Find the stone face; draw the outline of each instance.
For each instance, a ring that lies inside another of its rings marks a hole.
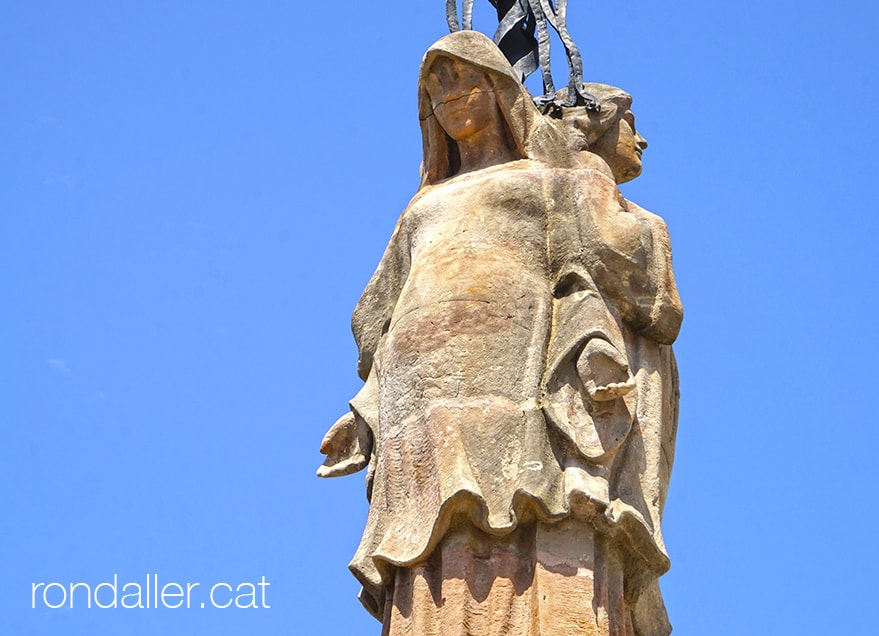
[[[337,476],[366,468],[371,512],[351,569],[363,585],[361,601],[384,625],[384,634],[534,634],[657,635],[670,633],[656,580],[670,567],[659,526],[674,452],[679,391],[672,347],[683,316],[673,277],[668,233],[662,220],[621,197],[615,181],[637,176],[645,141],[635,132],[629,96],[611,87],[589,86],[602,101],[602,117],[573,107],[555,118],[541,115],[499,50],[481,34],[466,30],[443,38],[425,54],[419,85],[419,110],[424,146],[421,187],[400,218],[383,257],[354,312],[353,328],[360,354],[358,371],[365,384],[320,446],[327,458],[318,475]]]

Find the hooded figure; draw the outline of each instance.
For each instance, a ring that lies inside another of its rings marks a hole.
[[[666,242],[656,240],[655,227],[629,212],[611,177],[581,168],[557,124],[540,114],[506,59],[487,37],[469,30],[441,38],[426,54],[421,66],[418,99],[424,152],[421,187],[401,216],[382,259],[355,309],[352,324],[360,355],[358,372],[366,384],[324,440],[321,450],[329,456],[319,474],[332,477],[366,467],[370,510],[364,535],[350,567],[363,586],[361,601],[385,625],[384,634],[662,634],[664,628],[636,628],[635,604],[669,566],[659,526],[676,420],[676,381],[670,347],[681,321]]]

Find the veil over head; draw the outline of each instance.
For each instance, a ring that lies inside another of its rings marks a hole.
[[[504,120],[513,152],[518,158],[541,160],[556,166],[567,167],[573,163],[563,138],[549,121],[539,112],[530,95],[507,60],[495,44],[486,36],[476,31],[465,30],[452,33],[437,41],[426,53],[420,67],[418,89],[418,107],[423,145],[422,186],[431,185],[453,176],[454,170],[452,160],[454,142],[440,125],[434,115],[426,80],[436,59],[444,56],[475,67],[484,72],[492,89],[500,113]]]
[[[595,144],[607,130],[631,108],[632,96],[620,88],[606,84],[594,83],[584,83],[585,90],[598,99],[601,106],[600,112],[591,111],[580,105],[562,108],[563,119],[577,120],[576,126],[583,138],[582,143],[585,147],[577,149],[583,150],[587,149]],[[566,99],[568,88],[566,87],[556,93],[557,99],[562,101]]]

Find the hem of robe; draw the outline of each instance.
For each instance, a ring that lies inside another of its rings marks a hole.
[[[359,599],[367,611],[379,621],[383,620],[387,591],[393,584],[395,568],[411,566],[425,560],[456,523],[465,522],[490,535],[503,536],[511,534],[523,523],[533,520],[551,524],[569,518],[589,523],[599,532],[624,537],[622,552],[626,558],[626,600],[635,604],[641,591],[670,568],[670,560],[663,547],[649,531],[644,518],[635,508],[617,499],[608,505],[595,499],[581,489],[571,488],[562,499],[561,505],[554,510],[549,508],[543,499],[520,489],[515,492],[510,510],[510,523],[502,526],[490,525],[487,505],[483,499],[473,492],[461,489],[445,501],[434,524],[428,541],[420,550],[408,555],[391,555],[375,549],[370,550],[362,543],[348,568],[362,585]]]

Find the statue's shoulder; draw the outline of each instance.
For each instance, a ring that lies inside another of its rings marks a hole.
[[[631,200],[625,199],[625,205],[627,210],[640,221],[655,231],[658,231],[664,234],[668,234],[668,228],[664,219],[660,216],[642,207]]]

